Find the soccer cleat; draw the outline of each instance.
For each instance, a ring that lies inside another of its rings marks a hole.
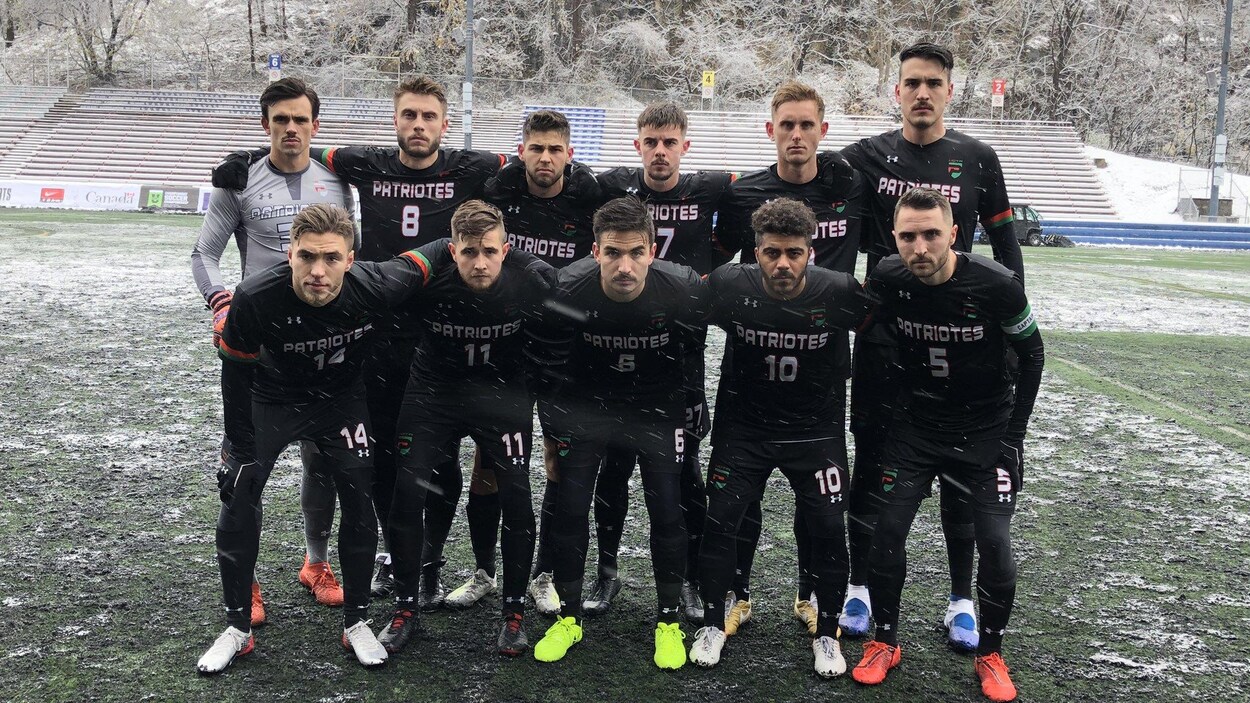
[[[702,625],[704,621],[704,615],[703,604],[699,594],[699,586],[691,581],[684,581],[680,593],[680,606],[687,621],[695,625]]]
[[[344,598],[343,590],[336,579],[328,562],[310,563],[307,554],[304,564],[299,573],[299,582],[312,593],[317,603],[332,607],[343,606]]]
[[[554,662],[562,659],[573,645],[581,641],[583,634],[582,626],[578,625],[575,618],[568,616],[559,618],[546,632],[544,636],[534,647],[534,655],[536,660],[543,662]]]
[[[388,656],[387,651],[375,636],[369,627],[369,621],[360,621],[343,631],[341,642],[345,649],[354,653],[358,661],[365,667],[372,667],[384,664]]]
[[[947,632],[948,645],[957,651],[968,652],[975,652],[979,643],[979,632],[977,626],[973,601],[969,599],[957,598],[952,596],[943,622]]]
[[[254,637],[250,632],[243,632],[234,627],[228,627],[214,642],[197,662],[197,669],[199,673],[209,675],[219,673],[227,668],[236,657],[246,655],[252,652],[255,646]]]
[[[487,575],[484,570],[478,569],[464,584],[458,587],[446,596],[445,603],[448,607],[459,608],[466,608],[473,605],[485,596],[497,592],[497,582],[495,577]]]
[[[810,600],[801,600],[796,596],[793,608],[796,619],[805,626],[809,634],[815,635],[817,630],[818,613],[816,600],[814,594]]]
[[[839,676],[845,673],[847,667],[838,640],[833,637],[823,636],[815,638],[812,642],[814,657],[814,668],[816,673],[823,678],[831,678]]]
[[[389,620],[388,624],[379,634],[377,638],[387,652],[394,654],[399,652],[405,648],[412,636],[419,622],[418,612],[411,607],[411,600],[406,603],[396,603]]]
[[[253,580],[252,587],[251,610],[250,621],[252,627],[256,627],[263,626],[267,621],[264,601],[261,592],[259,583]]]
[[[681,668],[687,661],[686,651],[683,643],[686,637],[679,623],[658,623],[655,632],[655,646],[654,661],[660,669],[675,670]]]
[[[502,655],[513,657],[517,656],[529,648],[528,641],[522,626],[524,617],[519,613],[512,613],[504,617],[503,625],[497,643],[497,651]]]
[[[852,676],[856,682],[867,685],[877,685],[884,681],[889,670],[897,666],[901,659],[901,652],[899,647],[873,640],[865,643],[861,662],[853,669]]]
[[[749,623],[751,619],[752,611],[751,601],[739,601],[734,593],[730,591],[726,598],[725,622],[724,635],[729,636],[736,634],[739,628]]]
[[[716,666],[720,659],[721,653],[726,641],[726,636],[725,632],[713,626],[706,626],[698,630],[689,654],[690,661],[700,667],[708,668]]]
[[[600,577],[593,582],[589,594],[583,601],[583,614],[590,616],[599,616],[607,613],[615,596],[621,591],[622,586],[619,578],[613,577]]]
[[[995,652],[985,656],[979,656],[975,658],[975,671],[981,682],[982,692],[988,699],[997,703],[1005,703],[1015,700],[1017,696],[1017,690],[1010,678],[1008,668],[1000,653]]]
[[[394,589],[394,578],[392,565],[388,555],[383,554],[376,557],[374,574],[371,583],[371,597],[380,598],[388,596],[392,594]]]
[[[863,586],[849,585],[843,609],[839,616],[839,625],[844,636],[853,637],[862,637],[868,634],[871,611],[871,603],[867,588]]]
[[[543,615],[558,615],[560,608],[560,599],[553,582],[551,572],[544,572],[538,574],[530,583],[527,590],[529,596],[533,602],[536,610]]]
[[[435,567],[422,569],[418,591],[417,601],[419,609],[423,612],[432,612],[438,610],[445,602],[444,590],[439,577],[439,567]]]

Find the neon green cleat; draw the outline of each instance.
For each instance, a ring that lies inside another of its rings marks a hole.
[[[662,669],[675,670],[680,668],[687,662],[687,654],[683,643],[685,635],[681,628],[679,623],[658,623],[655,632],[655,649],[654,660],[657,666]]]
[[[534,647],[534,655],[536,660],[544,662],[553,662],[561,660],[573,645],[581,641],[583,634],[582,628],[572,616],[559,618],[547,631],[544,636]]]

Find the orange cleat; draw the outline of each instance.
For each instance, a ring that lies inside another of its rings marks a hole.
[[[897,666],[901,659],[901,652],[899,647],[873,640],[864,644],[862,661],[854,668],[852,675],[853,679],[861,684],[870,685],[880,684],[884,681],[889,670]]]
[[[985,656],[979,656],[975,658],[975,671],[981,683],[982,692],[988,699],[997,703],[1007,703],[1016,699],[1017,695],[1017,690],[1010,678],[1008,668],[1000,653],[995,652]]]
[[[258,582],[253,581],[252,586],[251,621],[251,627],[263,626],[266,622],[266,616],[265,607]]]
[[[299,580],[302,585],[311,591],[318,603],[332,607],[342,606],[344,601],[344,592],[335,577],[328,562],[311,563],[306,555],[304,564],[300,571]]]

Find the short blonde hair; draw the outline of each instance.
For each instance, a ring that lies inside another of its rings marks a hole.
[[[349,244],[354,243],[355,233],[353,218],[344,208],[329,203],[318,203],[305,208],[298,213],[293,220],[289,231],[291,242],[296,242],[303,235],[309,233],[325,233],[336,234],[347,240]]]
[[[825,112],[825,103],[819,93],[809,85],[793,80],[787,80],[778,87],[773,96],[771,103],[771,112],[775,115],[779,107],[785,103],[801,101],[814,101],[818,110],[819,117],[823,120]]]
[[[463,202],[456,210],[451,220],[452,241],[463,242],[467,239],[477,239],[497,228],[504,229],[504,222],[501,212],[497,207],[479,199],[474,199]]]

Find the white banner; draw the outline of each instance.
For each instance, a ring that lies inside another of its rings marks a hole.
[[[88,210],[139,210],[141,205],[139,184],[95,184],[48,181],[0,181],[0,207],[54,208]]]

